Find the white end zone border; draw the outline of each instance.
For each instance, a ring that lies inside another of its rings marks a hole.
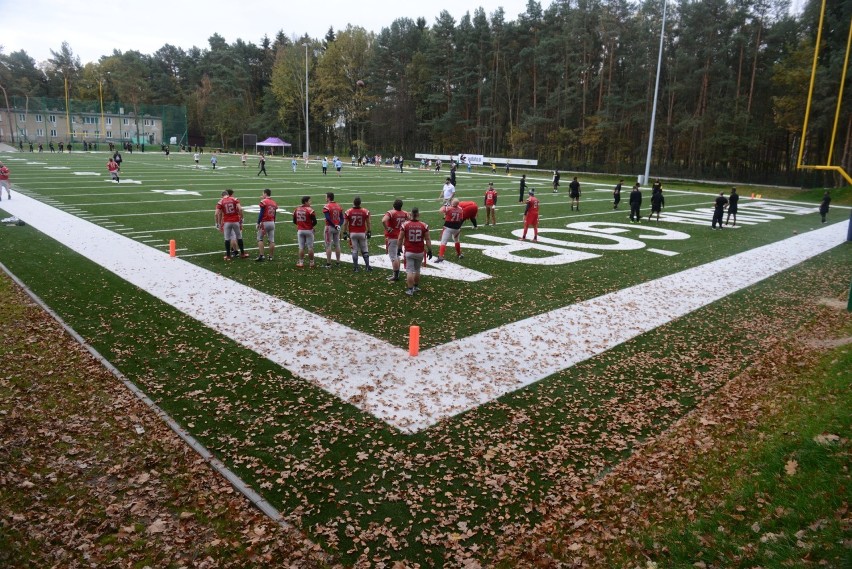
[[[405,433],[412,433],[531,384],[797,264],[845,242],[847,222],[838,223],[710,263],[425,350],[416,358],[387,342],[349,328],[160,251],[18,193],[1,207],[59,242],[202,323]],[[251,304],[238,314],[224,306],[235,297],[247,299]],[[668,302],[660,304],[641,300],[662,295]],[[338,375],[343,362],[346,374]]]

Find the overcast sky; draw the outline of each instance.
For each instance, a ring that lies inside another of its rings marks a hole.
[[[206,48],[210,36],[218,32],[230,44],[239,39],[258,44],[265,34],[272,40],[280,29],[289,37],[307,34],[316,39],[324,37],[330,26],[337,32],[350,24],[378,32],[398,18],[406,17],[414,20],[423,16],[430,27],[442,10],[447,10],[458,22],[465,12],[481,6],[489,17],[499,6],[504,8],[506,21],[513,21],[526,10],[527,0],[476,0],[470,3],[447,0],[420,1],[416,0],[328,0],[314,4],[294,4],[286,2],[243,2],[167,0],[121,0],[103,3],[84,0],[0,0],[1,42],[5,55],[23,49],[38,63],[51,57],[50,50],[58,51],[65,40],[83,64],[112,53],[114,48],[123,51],[136,50],[150,55],[167,43],[186,49],[196,46]],[[540,5],[547,7],[551,1],[543,0]]]

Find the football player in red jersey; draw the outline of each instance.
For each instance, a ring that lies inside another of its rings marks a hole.
[[[494,187],[493,182],[489,182],[489,186],[485,193],[484,200],[484,204],[486,212],[486,225],[496,225],[496,215],[497,193],[496,189]]]
[[[461,207],[463,211],[463,220],[470,220],[474,228],[478,227],[477,217],[478,213],[478,204],[472,201],[465,201],[463,202],[459,202],[459,207]]]
[[[371,228],[370,213],[368,210],[361,207],[361,200],[360,196],[356,196],[353,201],[353,207],[347,210],[344,214],[344,226],[343,235],[344,239],[349,237],[352,254],[353,264],[353,271],[358,273],[358,255],[361,254],[364,260],[365,266],[367,271],[372,271],[369,261],[368,241],[371,237]]]
[[[275,221],[277,210],[277,203],[271,199],[271,189],[264,189],[260,204],[260,210],[258,215],[257,228],[257,239],[259,251],[259,255],[255,261],[261,262],[265,260],[264,249],[264,236],[266,236],[269,251],[268,260],[272,262],[275,245],[274,239],[275,229]]]
[[[120,170],[119,166],[112,157],[110,157],[107,166],[108,172],[110,173],[112,180],[114,180],[118,183],[120,183],[119,174]]]
[[[2,199],[2,191],[5,187],[8,199],[11,199],[11,194],[9,180],[10,171],[8,167],[4,164],[0,163],[0,199]]]
[[[400,230],[398,238],[398,247],[404,247],[406,263],[406,294],[410,296],[419,291],[420,273],[421,266],[424,260],[424,249],[427,258],[432,259],[431,242],[428,225],[419,220],[419,209],[414,207],[411,212],[411,220],[404,223]]]
[[[524,223],[523,234],[520,240],[525,240],[529,226],[533,227],[534,235],[533,241],[537,242],[538,225],[539,215],[539,200],[535,197],[533,189],[529,189],[529,198],[526,201],[526,208],[524,214]]]
[[[386,248],[393,267],[393,275],[388,278],[389,281],[399,281],[400,263],[399,257],[401,250],[398,245],[399,236],[402,225],[411,218],[409,214],[402,210],[403,203],[401,199],[396,199],[393,204],[393,209],[385,213],[382,219],[382,223],[385,229],[386,244]]]
[[[333,249],[336,255],[336,266],[339,266],[341,257],[341,249],[340,240],[341,226],[344,224],[343,211],[340,205],[335,202],[335,195],[331,192],[326,192],[326,204],[323,208],[323,212],[325,220],[324,241],[327,260],[323,268],[331,268],[331,254]]]
[[[439,254],[436,263],[443,262],[447,243],[452,237],[458,259],[463,258],[459,238],[461,226],[464,220],[464,211],[459,205],[459,200],[455,197],[449,206],[443,207],[438,211],[444,214],[445,220],[441,238],[441,243],[439,249]]]
[[[293,215],[293,222],[297,228],[297,238],[299,250],[299,257],[296,267],[300,268],[304,267],[304,258],[306,249],[308,253],[309,264],[312,269],[315,265],[314,258],[314,228],[317,223],[316,215],[310,204],[311,200],[310,196],[303,196],[301,199],[301,205],[294,210]]]
[[[217,228],[221,228],[224,235],[226,255],[225,260],[230,261],[232,258],[232,250],[234,250],[235,246],[239,247],[241,257],[248,257],[244,250],[244,246],[241,229],[243,214],[239,200],[233,197],[234,189],[226,189],[216,207],[216,216]]]

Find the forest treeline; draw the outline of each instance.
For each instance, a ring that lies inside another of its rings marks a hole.
[[[216,147],[241,148],[244,133],[279,136],[293,143],[294,153],[305,149],[305,70],[308,74],[311,154],[401,154],[411,158],[415,152],[465,153],[537,159],[542,167],[633,174],[644,171],[660,39],[662,1],[558,0],[546,6],[530,0],[524,13],[509,22],[501,9],[487,15],[481,7],[457,20],[444,10],[431,22],[401,18],[376,33],[351,26],[319,38],[288,36],[282,31],[255,44],[239,39],[230,44],[218,33],[209,38],[209,46],[184,49],[168,44],[151,54],[118,50],[84,66],[66,42],[39,66],[24,50],[0,54],[0,82],[10,96],[63,98],[66,78],[72,99],[97,100],[102,87],[104,100],[186,106],[189,136]],[[802,174],[796,166],[822,0],[810,0],[800,14],[790,15],[787,0],[674,0],[667,8],[652,164],[653,175],[785,184],[834,184],[841,180],[832,174]],[[852,2],[827,0],[812,110],[805,151],[805,163],[825,164],[836,119],[832,164],[852,167],[852,82],[846,82],[846,98],[838,118],[835,114],[852,11]]]

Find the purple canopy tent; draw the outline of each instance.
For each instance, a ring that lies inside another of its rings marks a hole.
[[[257,147],[273,147],[273,155],[274,153],[274,147],[282,147],[282,156],[283,154],[283,148],[293,146],[289,143],[284,141],[279,138],[271,137],[261,142],[256,143],[256,152],[258,152]]]

